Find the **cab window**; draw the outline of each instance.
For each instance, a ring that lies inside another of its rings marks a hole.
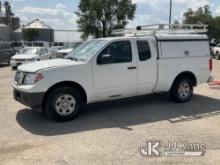
[[[98,57],[97,63],[101,65],[102,64],[107,64],[124,63],[131,62],[132,60],[132,52],[131,45],[130,41],[117,41],[108,45],[101,53]]]
[[[151,58],[151,52],[150,47],[148,41],[137,41],[137,47],[139,56],[139,60],[141,61],[145,61]]]

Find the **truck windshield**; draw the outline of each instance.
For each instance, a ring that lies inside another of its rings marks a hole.
[[[33,48],[25,48],[20,50],[20,54],[37,54],[38,50],[39,49]]]
[[[93,41],[88,41],[83,44],[79,46],[65,57],[67,59],[77,60],[82,61],[86,61],[104,45],[107,41],[108,40],[91,40]]]

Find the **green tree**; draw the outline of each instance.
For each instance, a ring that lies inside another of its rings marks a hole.
[[[210,8],[207,4],[206,6],[198,8],[196,11],[191,10],[193,9],[189,9],[184,13],[183,17],[184,17],[183,23],[186,24],[204,24],[208,25],[208,35],[210,39],[215,39],[219,41],[220,41],[220,17],[212,17],[212,12],[211,14]]]
[[[177,29],[178,28],[180,24],[178,20],[174,20],[174,25],[172,25],[172,28]]]
[[[186,24],[209,24],[209,23],[212,19],[212,13],[211,13],[209,5],[204,5],[206,6],[198,8],[196,11],[193,11],[191,8],[186,11],[183,16],[184,16],[184,18],[183,23]]]
[[[136,9],[136,5],[131,3],[131,0],[81,0],[79,6],[79,8],[77,12],[75,12],[79,18],[77,21],[79,29],[79,30],[83,32],[82,38],[85,39],[90,35],[91,35],[97,38],[110,36],[112,32],[112,30],[116,29],[123,28],[127,25],[129,20],[133,20],[134,18],[135,13]]]
[[[212,18],[212,19],[209,23],[209,29],[208,34],[211,40],[212,39],[216,39],[219,43],[220,41],[220,16],[216,17]]]
[[[24,29],[23,32],[24,40],[30,41],[34,41],[39,35],[39,31],[36,29],[31,29],[33,28],[29,29]]]

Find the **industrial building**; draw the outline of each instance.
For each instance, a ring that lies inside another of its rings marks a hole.
[[[6,1],[2,4],[0,0],[0,41],[30,41],[30,38],[28,37],[27,33],[32,30],[37,31],[37,34],[31,41],[38,41],[62,43],[75,42],[81,42],[81,37],[80,39],[81,34],[80,32],[72,30],[56,30],[51,27],[42,21],[38,19],[36,19],[24,25],[20,25],[20,19],[17,17],[15,17],[11,10],[11,6],[9,2]]]
[[[11,8],[11,6],[9,2],[5,1],[2,6],[2,2],[0,2],[0,40],[5,41],[9,41],[13,40],[13,31],[18,28],[19,28],[20,24],[20,19],[18,17],[14,17],[14,13],[12,13]]]
[[[10,28],[4,24],[0,24],[0,41],[10,41],[11,37]]]

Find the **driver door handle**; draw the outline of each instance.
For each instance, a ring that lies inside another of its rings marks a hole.
[[[131,66],[126,69],[130,70],[134,70],[138,68],[135,66]]]

